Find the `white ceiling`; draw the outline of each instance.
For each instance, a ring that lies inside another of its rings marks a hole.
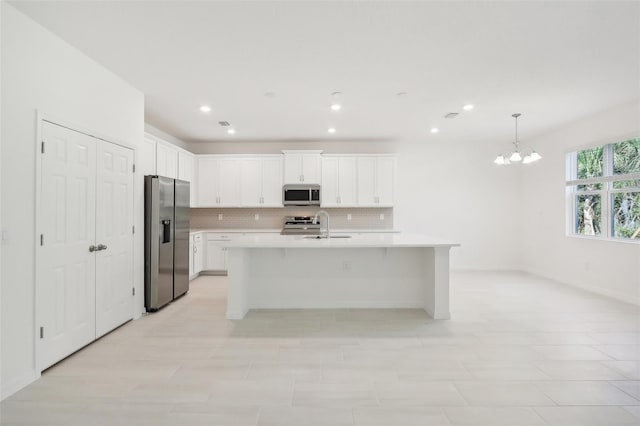
[[[512,113],[521,111],[520,132],[522,138],[639,97],[640,53],[640,2],[613,3],[551,2],[240,2],[17,2],[13,5],[145,93],[147,122],[186,141],[247,140],[384,140],[503,141],[507,144],[513,137]],[[449,111],[460,112],[464,103],[475,103],[476,109],[450,121],[442,117]],[[341,91],[342,112],[330,112],[331,93]],[[216,122],[227,119],[238,132],[230,137]],[[197,109],[205,102],[214,110],[205,116]],[[442,129],[436,136],[428,132],[432,125]],[[334,136],[326,132],[331,125],[338,130]],[[265,92],[275,92],[275,98],[264,97]]]

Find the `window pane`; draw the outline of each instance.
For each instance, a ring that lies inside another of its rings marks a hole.
[[[640,188],[640,180],[628,180],[624,181],[617,181],[613,182],[613,187],[614,189],[635,188]]]
[[[577,158],[577,168],[578,166],[577,175],[578,179],[601,177],[603,174],[603,147],[596,147],[588,150],[578,151]]]
[[[640,192],[613,193],[613,232],[615,237],[624,238],[640,239]]]
[[[601,213],[600,195],[592,195],[580,195],[576,196],[577,213],[576,228],[576,233],[582,235],[600,235]]]
[[[577,185],[577,191],[588,191],[601,190],[602,188],[602,183],[590,183],[592,184]]]
[[[640,138],[637,138],[617,143],[614,146],[614,174],[640,173]]]

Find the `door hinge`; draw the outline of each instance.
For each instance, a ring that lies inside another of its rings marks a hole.
[[[133,164],[132,169],[135,174],[136,169],[135,164]]]
[[[43,339],[44,337],[44,327],[41,326],[40,329],[40,339]]]
[[[132,295],[135,296],[135,287],[132,287]]]
[[[135,226],[132,226],[132,234],[135,234]]]
[[[41,153],[44,154],[45,152],[45,143],[43,140],[41,143]]]
[[[43,234],[40,234],[40,245],[43,246],[44,244],[44,238]]]

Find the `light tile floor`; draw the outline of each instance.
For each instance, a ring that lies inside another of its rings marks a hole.
[[[251,311],[244,321],[225,320],[226,279],[222,277],[201,277],[192,282],[191,292],[162,311],[126,325],[45,372],[41,379],[1,403],[0,416],[3,425],[77,425],[338,426],[487,425],[491,426],[576,425],[601,426],[640,425],[640,308],[520,273],[456,273],[452,275],[452,320],[435,322],[420,310],[307,310]]]

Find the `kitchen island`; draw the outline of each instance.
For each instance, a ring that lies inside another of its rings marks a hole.
[[[317,239],[311,236],[262,234],[245,235],[222,244],[228,251],[228,290],[227,319],[242,319],[250,309],[353,308],[422,308],[435,319],[449,319],[449,251],[460,244],[416,234],[369,233],[350,235],[332,234],[331,238]]]

